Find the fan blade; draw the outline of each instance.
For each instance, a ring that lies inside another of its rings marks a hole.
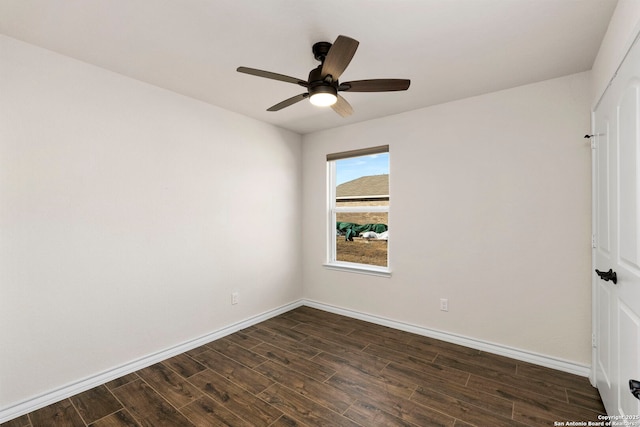
[[[277,80],[285,82],[297,84],[304,87],[308,87],[308,83],[304,80],[280,74],[257,69],[250,68],[246,67],[238,67],[237,70],[239,72],[256,76],[266,78]]]
[[[332,109],[337,113],[344,118],[350,116],[353,112],[353,108],[344,97],[338,95],[336,103],[332,105]]]
[[[268,111],[278,111],[284,108],[294,104],[308,97],[310,95],[307,93],[303,93],[292,97],[277,104],[266,110]]]
[[[373,92],[396,91],[403,91],[408,89],[410,85],[410,80],[402,79],[371,79],[369,80],[361,80],[341,83],[338,88],[339,91],[362,92]]]
[[[351,61],[358,47],[359,42],[351,38],[340,35],[332,45],[324,60],[322,70],[322,76],[331,75],[334,81],[338,80]]]

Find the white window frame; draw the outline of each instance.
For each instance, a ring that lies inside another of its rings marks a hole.
[[[389,242],[387,245],[387,267],[368,264],[355,263],[337,260],[336,245],[336,213],[345,213],[386,212],[389,219],[389,206],[375,206],[341,207],[336,206],[336,161],[344,159],[382,153],[389,153],[389,145],[381,146],[364,149],[332,154],[327,155],[327,235],[326,246],[327,250],[325,267],[329,269],[357,273],[367,274],[386,277],[391,277],[390,250]]]

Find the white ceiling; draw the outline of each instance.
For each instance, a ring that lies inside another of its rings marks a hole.
[[[579,72],[590,70],[617,0],[3,0],[0,4],[0,33],[4,34],[119,73],[303,134]],[[236,68],[241,65],[306,79],[309,71],[317,65],[310,48],[317,41],[332,41],[341,34],[357,39],[360,46],[351,64],[341,77],[341,81],[377,78],[411,78],[411,86],[407,92],[369,93],[344,93],[356,112],[345,120],[328,108],[318,108],[304,101],[277,112],[265,112],[268,107],[305,90],[297,85],[237,73]]]

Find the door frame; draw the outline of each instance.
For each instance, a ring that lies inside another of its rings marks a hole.
[[[624,54],[608,83],[591,110],[591,133],[584,138],[589,137],[591,147],[592,197],[591,211],[592,213],[592,260],[591,264],[592,290],[592,360],[589,380],[594,387],[597,387],[598,349],[600,342],[598,318],[600,300],[598,298],[598,286],[600,278],[595,273],[597,257],[597,241],[598,237],[597,230],[598,219],[597,192],[597,166],[598,158],[596,150],[602,149],[596,145],[598,140],[596,133],[596,112],[617,76],[621,68],[634,47],[640,43],[640,22],[635,27],[631,37],[625,47]]]
[[[588,139],[591,147],[591,176],[592,186],[591,191],[592,195],[591,206],[592,217],[591,240],[591,292],[592,296],[591,337],[591,360],[592,360],[589,380],[593,387],[597,387],[596,371],[597,369],[597,347],[598,309],[597,286],[597,278],[595,274],[597,249],[596,241],[597,235],[597,175],[596,170],[597,164],[596,147],[596,143],[594,139],[595,129],[595,111],[599,103],[599,101],[591,112],[591,131]]]

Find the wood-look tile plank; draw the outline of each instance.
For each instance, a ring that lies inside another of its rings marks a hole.
[[[126,410],[121,410],[117,412],[99,420],[94,423],[89,425],[89,427],[138,427],[140,426]]]
[[[107,382],[105,385],[108,389],[112,390],[121,386],[127,384],[136,380],[140,378],[139,377],[136,373],[132,373],[123,376],[111,381]]]
[[[518,387],[502,383],[498,381],[474,375],[471,375],[467,383],[468,388],[507,399],[514,402],[538,403],[542,406],[547,401],[548,397],[537,393],[533,393],[525,387]]]
[[[356,336],[365,340],[387,346],[402,348],[407,346],[411,339],[411,335],[405,332],[391,329],[386,327],[375,325],[373,325],[366,329],[356,329],[348,335],[352,336]]]
[[[571,389],[567,389],[567,396],[570,404],[585,408],[603,414],[607,413],[605,409],[599,394],[596,388],[591,387],[591,391],[588,386],[582,391]]]
[[[250,422],[243,419],[209,397],[203,396],[195,401],[181,408],[181,411],[195,426],[229,427],[227,426],[240,427],[255,427]]]
[[[477,355],[472,355],[466,359],[470,360],[469,361],[484,365],[490,366],[495,369],[500,369],[508,373],[517,372],[517,368],[519,361],[503,356],[482,351]]]
[[[546,426],[553,425],[555,421],[582,421],[586,422],[591,421],[598,422],[598,413],[581,408],[566,406],[559,406],[556,404],[552,404],[547,407],[538,405],[531,404],[524,402],[514,402],[514,419],[533,426]]]
[[[525,377],[529,379],[537,379],[549,384],[553,384],[564,388],[582,390],[593,388],[587,378],[565,372],[558,371],[552,369],[523,362],[518,362],[517,371],[517,375],[520,377]]]
[[[256,394],[270,386],[273,382],[262,375],[240,363],[237,362],[214,350],[209,350],[196,356],[197,360],[206,366],[211,370],[216,372],[244,388],[250,392]]]
[[[419,361],[420,364],[424,364],[432,362],[437,357],[438,353],[413,352],[411,353],[404,351],[397,347],[393,348],[373,342],[368,345],[362,352],[374,355],[380,358],[401,363],[408,363],[412,361]]]
[[[496,376],[501,373],[512,376],[516,376],[517,365],[516,361],[499,356],[484,352],[476,354],[453,354],[449,352],[440,352],[434,361],[436,363],[454,367],[465,370],[471,373],[485,372],[487,375]]]
[[[267,325],[260,324],[259,329],[263,330],[263,334],[265,333],[275,335],[279,337],[284,337],[296,341],[301,341],[306,338],[307,335],[304,333],[296,330],[289,327],[277,324],[265,324]],[[251,335],[260,338],[262,337],[255,331],[251,333]]]
[[[410,423],[390,414],[375,406],[361,401],[356,401],[343,415],[364,426],[404,427],[419,427],[412,423]]]
[[[257,327],[249,334],[248,334],[250,338],[263,342],[278,346],[277,342],[282,341],[289,343],[283,345],[290,345],[299,342],[300,335],[296,338],[292,338],[280,334],[275,331],[271,330],[267,328],[263,328]]]
[[[30,419],[33,426],[72,427],[84,427],[86,425],[68,398],[61,401],[37,410],[29,414]]]
[[[302,324],[311,325],[324,331],[334,333],[340,335],[350,335],[358,330],[354,326],[353,322],[343,319],[338,320],[340,321],[318,321],[311,323],[307,322]],[[297,326],[292,329],[296,329],[300,326]]]
[[[509,418],[513,411],[513,402],[506,399],[485,393],[479,391],[466,386],[466,382],[456,382],[449,379],[430,375],[410,370],[403,369],[394,363],[392,363],[383,371],[408,383],[414,382],[417,383],[416,392],[428,389],[439,392],[463,401],[467,403],[481,407],[493,413]]]
[[[316,312],[320,312],[320,310],[310,309],[316,311],[314,312],[309,312],[306,307],[302,307],[295,309],[281,315],[283,317],[290,319],[299,323],[313,323],[317,322],[319,318],[319,314]]]
[[[354,350],[362,350],[370,343],[363,338],[342,335],[337,333],[327,331],[318,326],[307,324],[301,324],[295,327],[295,331],[300,332],[305,338],[309,335],[312,335]]]
[[[358,424],[341,415],[290,389],[279,384],[275,384],[258,395],[262,399],[271,405],[277,408],[286,414],[296,419],[300,419],[304,423],[310,426],[315,426],[324,427],[328,426],[337,427],[363,427]]]
[[[195,348],[184,353],[190,357],[196,358],[195,357],[195,356],[210,349],[206,344]]]
[[[353,346],[346,346],[315,336],[309,336],[300,342],[318,350],[318,352],[324,352],[337,355],[343,356],[348,353],[359,353],[362,351],[358,348],[354,348]]]
[[[9,421],[0,424],[0,427],[31,427],[31,425],[28,414],[13,419]]]
[[[237,332],[224,337],[228,340],[247,349],[251,349],[257,345],[259,345],[262,341],[244,332]]]
[[[259,328],[260,323],[250,326],[245,328],[237,332],[239,332],[243,334],[249,335]]]
[[[453,422],[454,418],[447,414],[433,410],[433,409],[408,401],[406,401],[396,408],[397,413],[393,414],[417,425],[418,426],[451,426]]]
[[[298,355],[269,344],[264,343],[254,348],[255,351],[263,356],[267,359],[277,362],[291,370],[295,370],[319,381],[324,381],[335,373],[335,370],[327,367],[315,361],[300,357]],[[265,369],[261,368],[256,370],[261,372]]]
[[[365,329],[374,324],[363,320],[348,317],[338,314],[309,307],[303,306],[291,312],[294,315],[301,311],[310,315],[309,320],[302,322],[303,323],[321,324],[321,323],[325,322],[341,324],[347,324],[357,329],[363,328]]]
[[[402,344],[392,344],[387,341],[373,340],[370,345],[385,349],[392,352],[400,357],[405,358],[411,357],[432,362],[434,361],[437,356],[442,353],[437,349],[432,347],[430,348],[424,348],[414,345],[414,343]]]
[[[356,369],[350,368],[346,368],[337,373],[325,382],[349,394],[358,400],[368,397],[375,396],[376,399],[390,396],[394,399],[409,399],[414,390],[413,386],[405,384],[392,377],[375,376],[366,374]]]
[[[146,382],[140,379],[120,387],[112,391],[115,395],[141,426],[146,427],[156,427],[160,426],[173,427],[191,427],[194,425],[190,422],[146,383]]]
[[[270,426],[271,427],[309,427],[308,425],[301,422],[289,416],[285,415],[283,415]]]
[[[517,426],[524,425],[511,419],[511,413],[506,417],[479,406],[474,405],[449,395],[442,393],[431,388],[418,387],[415,394],[411,398],[411,400],[433,409],[446,413],[455,418],[480,426],[504,427]]]
[[[297,371],[293,370],[288,367],[269,360],[255,369],[276,382],[289,388],[300,394],[309,398],[322,405],[339,413],[343,413],[355,400],[351,395],[328,384],[316,380]]]
[[[570,394],[574,393],[579,394],[585,398],[589,398],[594,399],[600,401],[601,397],[599,391],[596,387],[593,387],[589,381],[589,379],[585,377],[584,380],[585,382],[583,387],[577,388],[572,388],[574,387],[567,388],[568,393]]]
[[[176,408],[180,408],[201,396],[202,392],[168,367],[162,363],[158,363],[138,371],[139,376],[148,384],[154,388],[157,392]]]
[[[168,367],[172,369],[181,376],[186,379],[193,375],[206,369],[206,367],[187,355],[186,352],[178,355],[164,361],[162,363]]]
[[[298,332],[294,330],[295,327],[300,325],[300,323],[282,316],[277,316],[260,323],[259,328],[263,329],[267,329],[282,335],[296,340],[305,337],[302,335]]]
[[[316,321],[320,317],[326,314],[332,314],[322,310],[307,306],[301,306],[294,309],[284,313],[280,315],[284,317],[297,319],[302,316],[303,319],[298,321],[301,322]]]
[[[358,423],[364,426],[407,427],[420,427],[424,425],[433,426],[453,426],[453,418],[444,416],[429,417],[428,424],[416,424],[393,415],[369,402],[358,401],[345,412],[345,417],[349,418]],[[425,417],[420,417],[421,422],[425,420]],[[417,421],[415,418],[413,421]]]
[[[300,323],[314,324],[320,327],[333,330],[335,332],[344,334],[348,334],[352,331],[361,327],[361,325],[368,323],[359,320],[342,316],[334,313],[324,312],[324,314],[317,314],[313,316],[307,321],[301,321]]]
[[[467,355],[461,356],[455,356],[446,355],[441,353],[435,358],[434,363],[455,368],[467,372],[481,376],[498,379],[501,377],[514,377],[516,372],[515,363],[512,367],[491,359],[478,355],[471,356]],[[561,390],[563,387],[553,387],[557,390]]]
[[[373,323],[362,320],[345,317],[342,317],[343,321],[347,321],[353,324],[355,329],[359,331],[364,331],[373,332],[381,337],[393,338],[400,341],[407,343],[413,339],[416,335],[413,333],[378,324]]]
[[[457,355],[458,354],[466,354],[473,355],[481,353],[476,349],[465,347],[426,336],[414,335],[414,337],[410,340],[409,345],[415,348],[419,351],[432,353],[432,352]]]
[[[454,418],[444,413],[409,400],[413,392],[413,386],[408,386],[401,381],[395,381],[392,376],[378,377],[368,375],[356,370],[352,370],[348,375],[342,371],[330,378],[327,382],[342,390],[350,393],[359,401],[385,412],[403,421],[421,426],[444,425],[449,426],[453,425]]]
[[[434,362],[435,364],[452,368],[478,376],[487,378],[515,386],[526,387],[532,391],[536,391],[542,394],[548,394],[558,399],[562,399],[566,400],[566,390],[562,387],[553,384],[547,383],[535,378],[519,377],[515,375],[515,368],[512,372],[510,367],[499,366],[489,363],[484,365],[476,360],[471,360],[467,357],[454,357],[438,354]]]
[[[332,353],[324,352],[320,353],[315,357],[312,360],[333,370],[334,371],[339,371],[346,367],[356,369],[366,374],[377,375],[389,364],[389,361],[366,353],[350,351],[346,350],[338,355]]]
[[[229,358],[246,366],[252,368],[264,362],[266,359],[262,356],[225,338],[221,339],[208,344],[209,348],[223,354]]]
[[[334,314],[340,322],[344,322],[352,325],[354,329],[359,330],[370,330],[381,331],[385,330],[389,332],[392,330],[396,332],[398,336],[409,333],[399,330],[390,328],[385,326],[362,320]],[[387,335],[384,332],[383,335]]]
[[[253,426],[257,427],[268,426],[282,415],[281,411],[274,407],[269,405],[251,393],[220,375],[208,369],[197,374],[191,377],[189,381],[196,386],[211,398],[232,412],[250,422]]]
[[[448,414],[433,409],[407,399],[401,399],[389,394],[385,395],[373,394],[369,396],[363,396],[359,401],[367,405],[382,411],[402,421],[419,426],[451,426],[455,423],[455,418]]]
[[[122,406],[105,385],[94,388],[69,398],[75,406],[85,423],[90,424],[108,415],[123,409]]]
[[[461,420],[457,419],[456,420],[454,426],[455,427],[476,427],[476,426],[469,424]]]
[[[321,351],[301,341],[291,339],[266,330],[260,330],[253,335],[262,339],[261,344],[268,344],[288,351],[304,358],[311,359]],[[254,351],[261,346],[257,345],[252,350]]]
[[[406,370],[408,375],[415,375],[412,371],[433,376],[445,378],[458,383],[463,383],[467,381],[469,373],[463,370],[429,361],[425,359],[419,358],[420,354],[414,355],[410,355],[392,350],[382,346],[376,345],[370,345],[364,351],[367,353],[389,360],[393,363],[396,370]]]
[[[579,419],[582,417],[590,417],[598,413],[578,406],[568,404],[566,401],[557,399],[552,396],[542,394],[537,391],[533,392],[527,389],[526,384],[521,387],[518,387],[479,377],[472,375],[468,383],[468,387],[478,391],[500,396],[510,400],[514,402],[514,413],[519,413],[519,419],[530,419],[535,420],[539,419],[552,420],[563,418],[568,419]]]
[[[452,371],[451,375],[447,375],[447,370],[443,371],[437,367],[430,371],[425,369],[417,370],[412,367],[405,364],[393,361],[389,363],[382,372],[389,376],[393,377],[414,388],[421,386],[427,386],[434,383],[440,384],[441,383],[465,385],[469,377],[468,373],[461,371]]]
[[[259,327],[271,329],[277,331],[282,331],[284,334],[288,330],[292,329],[300,324],[300,322],[294,320],[283,316],[276,316],[260,323]]]
[[[551,383],[549,383],[537,378],[517,376],[492,369],[488,367],[484,368],[479,365],[450,357],[439,355],[434,362],[445,366],[449,366],[470,373],[475,376],[482,377],[525,390],[550,397],[567,402],[566,391],[564,387]]]
[[[322,322],[342,322],[347,321],[353,324],[357,324],[363,321],[345,317],[337,314],[306,306],[303,306],[282,315],[282,316],[294,319],[302,323],[314,323],[316,324]]]

